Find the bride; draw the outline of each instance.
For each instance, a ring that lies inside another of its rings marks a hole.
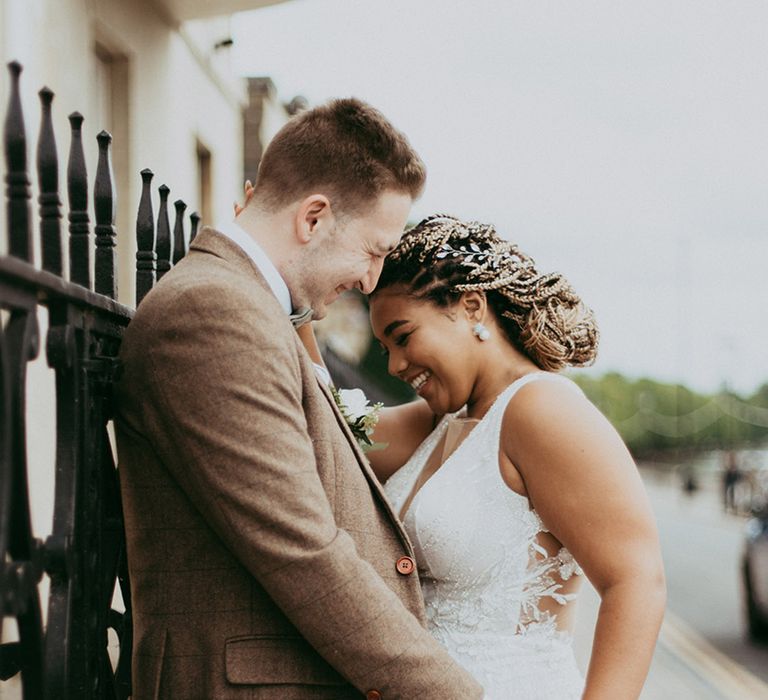
[[[410,384],[421,399],[403,406],[383,409],[373,439],[389,446],[367,456],[413,541],[431,632],[484,686],[488,700],[637,699],[649,667],[665,604],[665,587],[658,538],[651,511],[635,465],[616,432],[573,382],[556,372],[566,366],[590,364],[595,357],[598,333],[591,313],[560,274],[539,274],[532,259],[498,236],[492,226],[434,215],[410,230],[386,260],[378,286],[369,301],[373,331],[388,356],[389,372]],[[574,607],[585,574],[602,597],[586,681],[579,673],[571,647]]]

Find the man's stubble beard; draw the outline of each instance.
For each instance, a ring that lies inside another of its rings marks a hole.
[[[324,246],[311,250],[303,250],[298,256],[288,263],[284,269],[283,275],[289,288],[294,311],[305,308],[312,308],[315,313],[314,319],[318,320],[326,316],[327,310],[325,300],[332,294],[334,287],[328,288],[329,273],[333,270],[333,252],[329,240]]]

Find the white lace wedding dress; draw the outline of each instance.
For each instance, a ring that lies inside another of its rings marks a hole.
[[[490,409],[414,496],[403,518],[415,549],[430,631],[485,688],[486,700],[577,700],[582,695],[584,682],[573,656],[570,633],[558,624],[561,614],[573,605],[574,594],[565,592],[582,573],[566,548],[551,554],[552,539],[526,497],[513,492],[502,479],[498,462],[500,430],[505,407],[518,388],[532,380],[570,381],[555,374],[537,373],[524,376],[503,391]],[[460,418],[455,414],[444,418],[408,461],[384,486],[397,514],[401,511],[430,456],[447,441],[447,434]],[[549,541],[550,553],[543,547]]]

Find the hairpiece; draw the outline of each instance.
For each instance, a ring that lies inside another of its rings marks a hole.
[[[470,267],[478,265],[486,265],[493,270],[498,270],[503,264],[513,264],[530,265],[530,261],[524,261],[517,253],[510,250],[482,250],[475,242],[455,248],[447,243],[443,243],[435,255],[435,259],[456,258],[462,258],[461,264]]]
[[[543,369],[556,370],[568,365],[583,366],[594,361],[599,336],[592,312],[585,305],[560,273],[540,273],[532,259],[498,234],[493,226],[474,221],[464,221],[445,214],[439,214],[427,218],[404,234],[399,245],[386,259],[377,290],[401,284],[415,297],[443,306],[453,304],[465,292],[483,292],[509,339]]]

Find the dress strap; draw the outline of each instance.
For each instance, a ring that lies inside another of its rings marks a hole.
[[[558,373],[542,371],[536,371],[522,376],[513,382],[498,396],[490,410],[498,410],[501,406],[505,408],[508,403],[514,395],[524,386],[534,381],[544,380],[555,381],[567,384],[581,393],[581,389],[570,379]],[[501,412],[503,415],[503,408]]]
[[[513,382],[499,395],[489,410],[487,417],[487,429],[491,431],[491,440],[499,445],[501,427],[506,407],[514,395],[524,386],[534,381],[554,381],[567,384],[580,393],[582,393],[580,387],[567,377],[553,372],[539,371],[524,375]]]

